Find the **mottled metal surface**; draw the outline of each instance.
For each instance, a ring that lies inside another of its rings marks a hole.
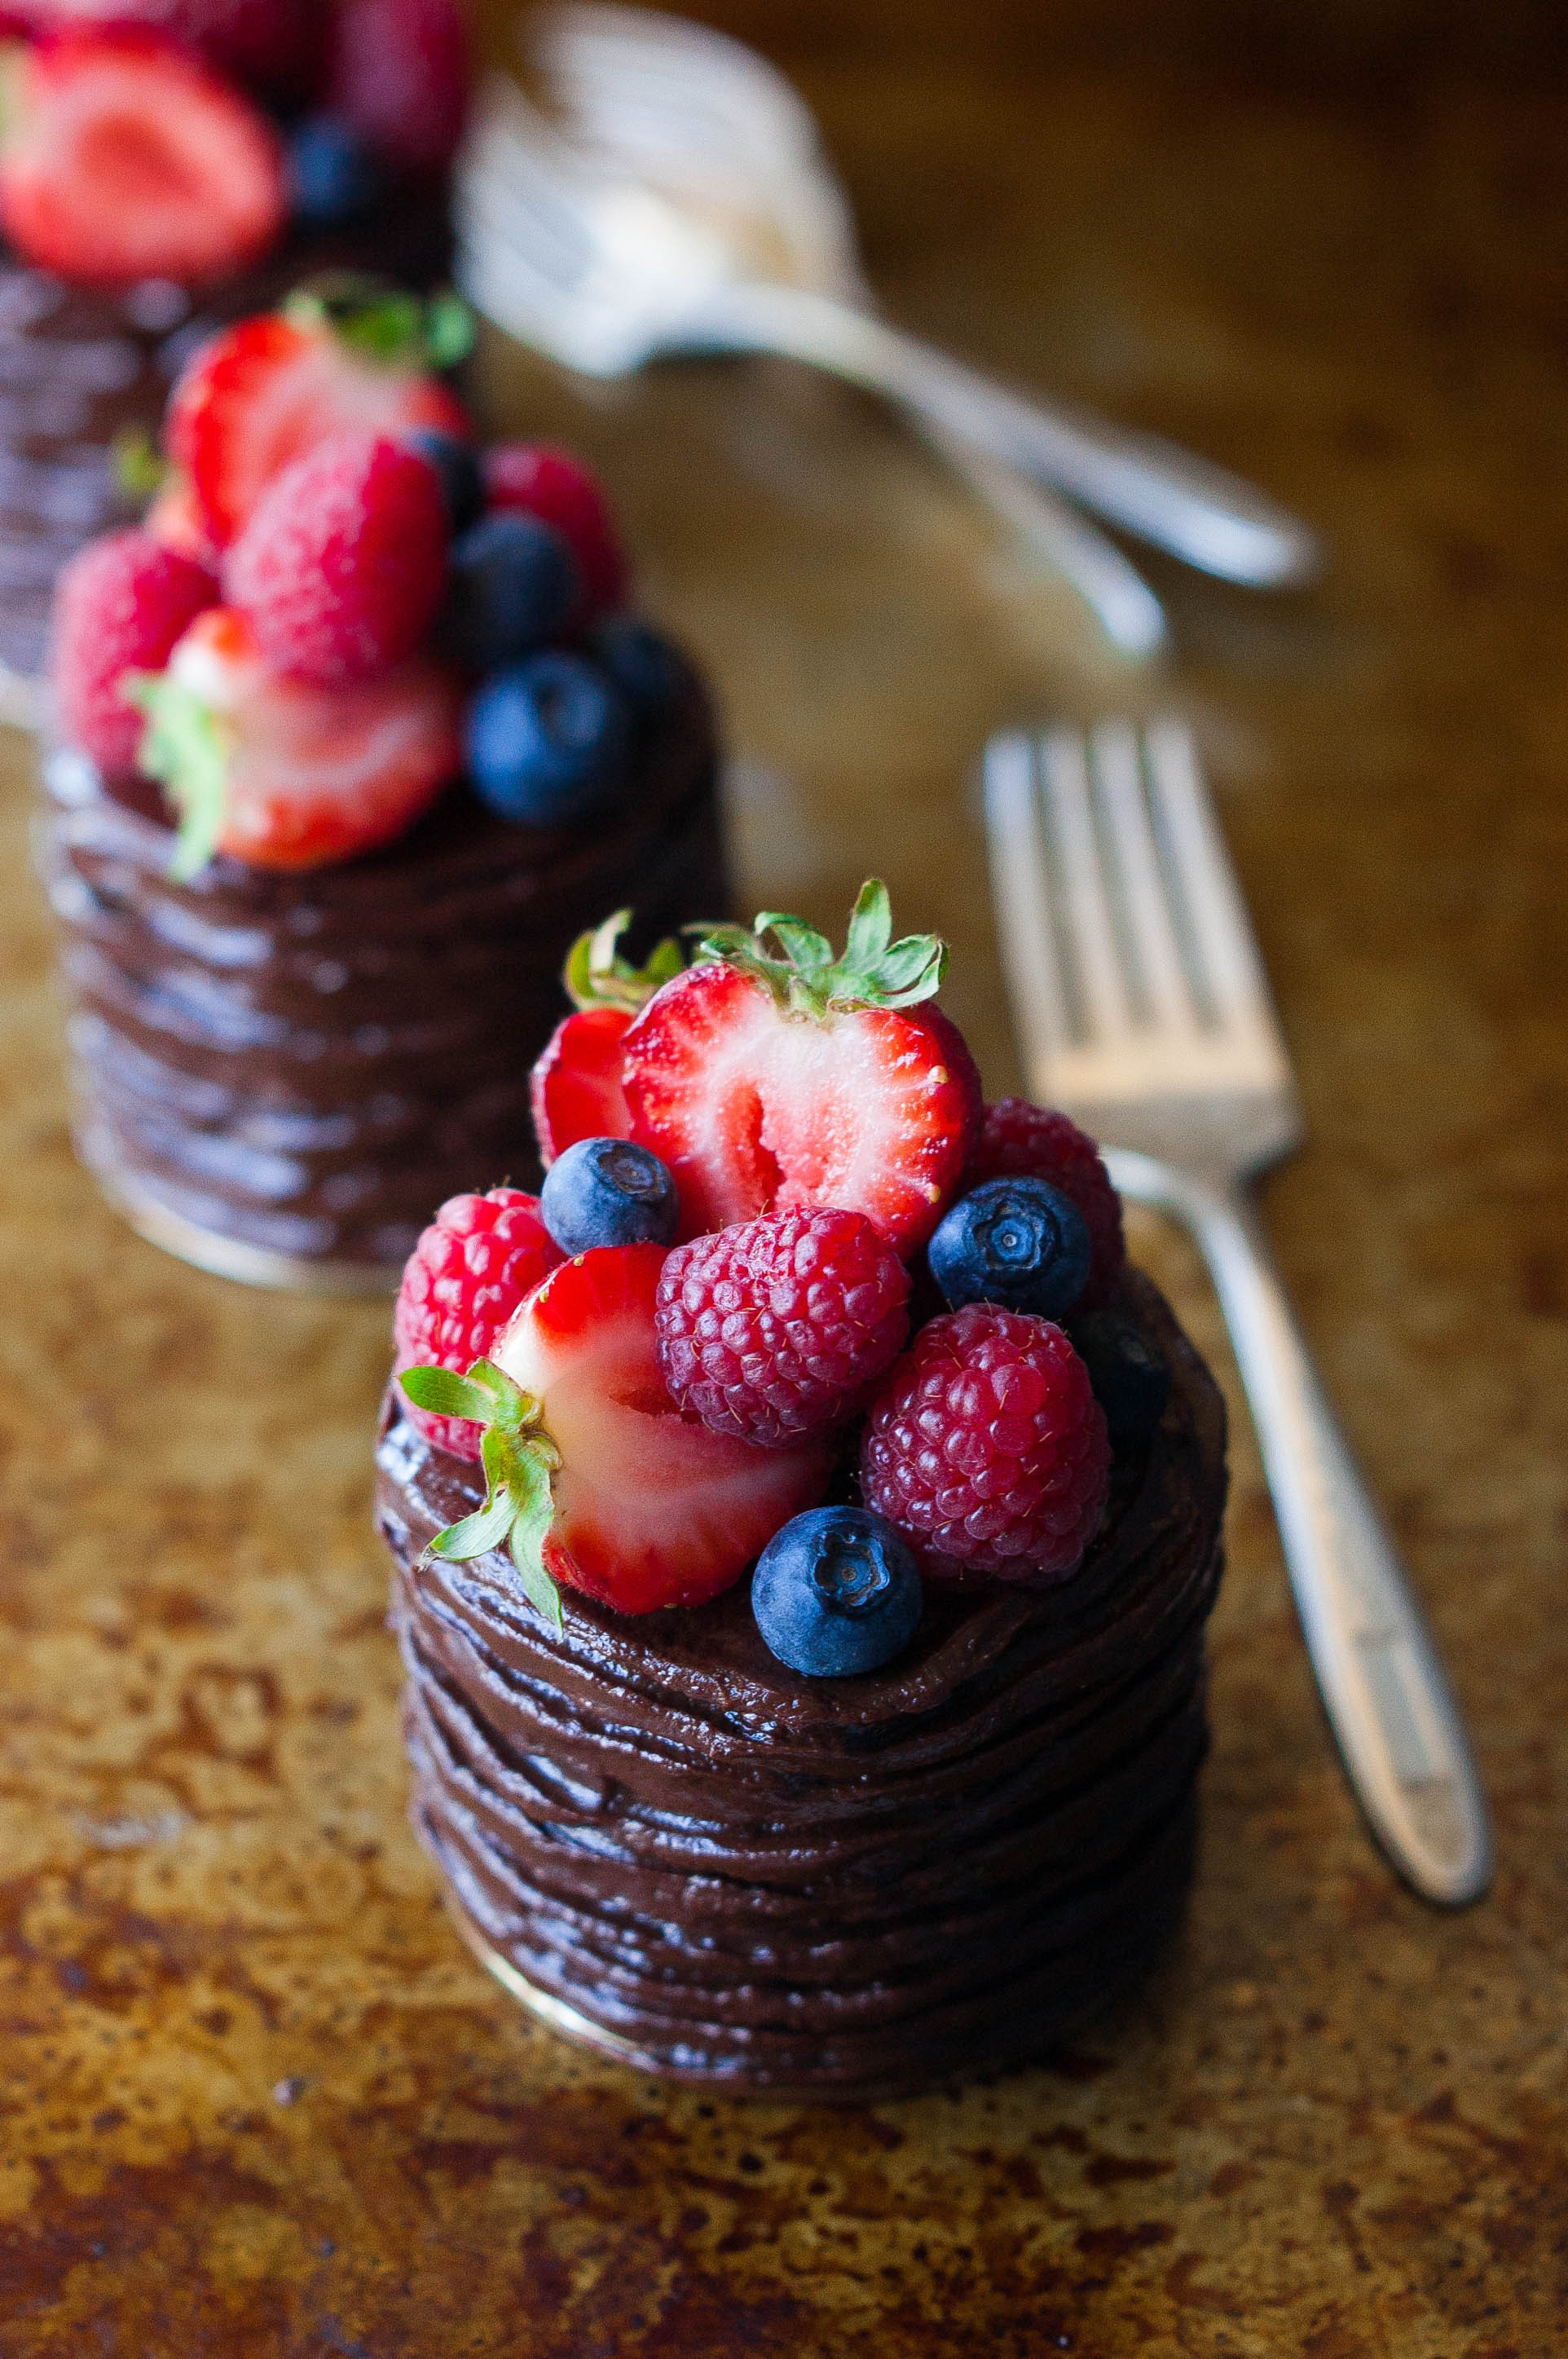
[[[600,2359],[828,2353],[1350,2359],[1548,2359],[1568,2313],[1563,1842],[1565,1364],[1563,779],[1568,771],[1561,284],[1568,114],[1561,100],[1448,91],[1356,108],[1127,78],[1031,85],[860,66],[812,83],[866,218],[874,271],[898,308],[930,330],[1242,465],[1325,526],[1337,562],[1313,598],[1271,606],[1165,575],[1184,656],[1172,694],[1201,729],[1302,1072],[1312,1145],[1267,1191],[1266,1214],[1293,1289],[1446,1647],[1497,1805],[1501,1869],[1484,1907],[1444,1919],[1395,1889],[1356,1821],[1314,1702],[1244,1418],[1218,1614],[1204,1854],[1187,1932],[1144,1995],[1053,2065],[987,2086],[854,2114],[709,2104],[622,2077],[528,2025],[460,1946],[405,1824],[384,1564],[367,1525],[370,1430],[384,1366],[384,1310],[247,1293],[164,1260],[114,1223],[69,1158],[44,923],[25,869],[22,756],[5,762],[1,1283],[6,1301],[0,1747],[0,2352],[5,2357]],[[591,408],[520,371],[511,397],[600,453],[646,550],[649,592],[715,666],[741,752],[741,846],[757,895],[834,918],[874,861],[911,924],[943,923],[957,940],[955,1001],[997,1086],[1011,1078],[977,838],[958,781],[995,720],[1119,696],[1059,594],[992,545],[920,457],[861,407],[753,369],[676,374]],[[1206,1291],[1182,1247],[1143,1224],[1137,1244],[1230,1381]]]

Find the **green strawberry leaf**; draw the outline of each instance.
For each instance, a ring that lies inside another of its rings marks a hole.
[[[118,430],[114,437],[111,458],[116,489],[127,501],[142,505],[151,501],[161,491],[173,470],[145,429],[126,427]]]
[[[752,930],[730,923],[687,929],[700,933],[697,956],[730,964],[770,991],[782,1010],[818,1016],[861,1007],[903,1008],[935,995],[947,961],[946,945],[934,935],[913,935],[892,942],[890,898],[881,880],[871,879],[862,886],[850,919],[845,953],[837,961],[827,939],[799,918],[773,911],[760,913]],[[779,955],[769,950],[768,936],[779,945]]]
[[[290,294],[282,307],[286,319],[309,331],[328,330],[360,357],[388,368],[445,370],[464,359],[473,342],[474,323],[467,304],[448,290],[427,300],[373,274],[332,271],[306,281]]]
[[[490,1359],[471,1362],[465,1376],[430,1364],[402,1371],[399,1384],[415,1405],[436,1414],[466,1416],[483,1425],[481,1447],[488,1494],[483,1506],[434,1536],[425,1554],[449,1561],[467,1561],[506,1546],[525,1595],[557,1636],[564,1626],[559,1588],[545,1566],[543,1550],[554,1516],[552,1477],[561,1462],[558,1448],[543,1428],[541,1405]]]
[[[190,690],[166,673],[128,673],[120,689],[124,701],[140,710],[148,723],[138,749],[138,767],[161,784],[178,814],[178,828],[168,874],[177,882],[189,882],[211,860],[222,831],[232,738],[229,724]]]
[[[636,1013],[665,983],[684,969],[685,960],[679,941],[667,937],[658,943],[644,966],[638,968],[618,953],[617,942],[633,919],[631,908],[622,908],[576,939],[562,972],[566,991],[578,1010],[608,1006]]]

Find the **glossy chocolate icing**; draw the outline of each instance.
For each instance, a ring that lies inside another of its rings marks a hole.
[[[161,1208],[200,1233],[300,1262],[396,1272],[438,1202],[464,1189],[538,1180],[528,1101],[529,1067],[566,1009],[558,977],[570,941],[622,903],[636,909],[635,944],[727,908],[711,715],[692,674],[640,749],[631,786],[612,812],[574,828],[522,829],[496,819],[460,780],[408,833],[380,853],[301,874],[265,873],[222,856],[186,886],[168,879],[171,835],[152,787],[109,791],[80,750],[58,745],[47,756],[39,860],[60,927],[82,1155],[123,1201]]]
[[[170,282],[155,279],[118,295],[78,288],[0,255],[0,718],[31,723],[45,663],[53,584],[60,568],[88,538],[135,521],[136,511],[118,487],[114,457],[115,437],[131,431],[157,440],[170,385],[191,348],[220,324],[272,306],[301,279],[319,271],[350,267],[386,273],[413,287],[429,287],[446,273],[450,247],[446,192],[438,188],[415,191],[384,207],[377,221],[350,234],[297,233],[261,265],[194,299]]]
[[[913,1646],[885,1671],[846,1681],[808,1680],[782,1668],[762,1645],[743,1582],[708,1607],[633,1619],[568,1592],[559,1640],[527,1605],[503,1555],[460,1567],[419,1560],[427,1539],[480,1502],[477,1471],[425,1444],[388,1388],[377,1455],[377,1519],[396,1562],[393,1613],[406,1670],[405,1711],[416,1828],[444,1875],[460,1925],[548,1999],[563,2002],[643,2070],[743,2088],[860,2097],[1015,2061],[1059,2039],[1141,1973],[1177,1919],[1192,1867],[1197,1772],[1206,1746],[1202,1631],[1218,1583],[1224,1482],[1224,1408],[1212,1380],[1149,1280],[1130,1272],[1128,1299],[1170,1355],[1174,1381],[1161,1430],[1118,1462],[1107,1522],[1076,1578],[1050,1591],[932,1585]]]

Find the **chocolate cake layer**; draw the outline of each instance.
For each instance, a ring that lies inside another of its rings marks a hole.
[[[479,1472],[427,1445],[388,1390],[378,1451],[377,1518],[397,1564],[394,1615],[407,1674],[405,1706],[415,1821],[471,1939],[646,2071],[744,2088],[854,2095],[894,2090],[1018,2060],[1058,2039],[1140,1974],[1177,1919],[1193,1863],[1196,1776],[1205,1748],[1203,1630],[1218,1583],[1224,1481],[1224,1409],[1213,1382],[1148,1280],[1130,1273],[1127,1299],[1168,1353],[1174,1376],[1163,1424],[1150,1444],[1118,1459],[1108,1516],[1078,1575],[1054,1590],[930,1585],[913,1646],[884,1671],[847,1680],[808,1680],[777,1664],[756,1632],[745,1582],[704,1608],[628,1618],[568,1592],[558,1640],[528,1606],[504,1556],[460,1566],[420,1560],[430,1537],[480,1503]]]
[[[387,207],[377,221],[351,234],[297,234],[260,266],[194,299],[168,281],[153,280],[118,295],[75,288],[0,255],[0,719],[33,725],[46,658],[54,580],[64,564],[88,538],[135,521],[136,509],[118,485],[114,446],[121,434],[140,434],[156,442],[171,383],[193,346],[222,323],[272,306],[301,279],[319,271],[350,267],[386,273],[415,288],[434,285],[448,270],[450,245],[446,192],[427,190]]]
[[[198,1234],[293,1262],[395,1274],[439,1201],[462,1190],[538,1180],[528,1101],[529,1067],[565,1011],[559,971],[574,937],[624,903],[634,908],[636,944],[727,908],[712,723],[704,692],[690,675],[680,698],[640,750],[633,784],[611,813],[575,828],[520,829],[495,818],[460,781],[407,833],[384,851],[302,874],[267,873],[221,856],[186,886],[168,877],[172,838],[153,787],[109,793],[92,765],[69,746],[48,755],[40,862],[60,926],[83,1158],[160,1243],[159,1213]]]

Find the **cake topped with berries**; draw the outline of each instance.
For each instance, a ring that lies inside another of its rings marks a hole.
[[[603,490],[570,451],[521,440],[481,451],[440,367],[466,324],[449,301],[340,277],[224,330],[195,350],[173,387],[164,428],[164,474],[144,523],[91,543],[65,570],[57,595],[50,674],[59,736],[45,766],[52,809],[45,865],[63,928],[86,1158],[146,1234],[233,1276],[391,1287],[435,1196],[500,1169],[525,1178],[535,1168],[528,1066],[553,1029],[561,958],[589,919],[634,886],[651,929],[676,926],[723,900],[712,725],[705,693],[687,659],[630,608],[629,569]]]
[[[7,27],[0,145],[0,448],[6,463],[5,580],[0,584],[0,669],[10,676],[12,718],[43,667],[50,589],[59,568],[87,538],[129,519],[142,454],[155,435],[169,379],[192,343],[224,321],[262,309],[311,270],[384,270],[418,289],[445,276],[450,246],[446,173],[466,117],[470,75],[463,16],[450,0],[43,0]]]
[[[460,1930],[508,1987],[557,2027],[645,2071],[745,2088],[868,2095],[1015,2060],[1059,2038],[1137,1976],[1173,1927],[1191,1873],[1203,1720],[1203,1629],[1218,1579],[1225,1419],[1214,1385],[1149,1280],[1127,1267],[1119,1202],[1095,1146],[1062,1114],[1008,1099],[988,1107],[963,1038],[935,1003],[946,953],[929,936],[893,937],[885,891],[870,884],[856,905],[843,953],[795,917],[708,928],[687,962],[673,941],[640,969],[616,951],[624,912],[574,946],[567,1015],[533,1073],[546,1178],[537,1198],[508,1185],[443,1204],[405,1269],[377,1459],[377,1516],[393,1554],[416,1827],[443,1874]]]

